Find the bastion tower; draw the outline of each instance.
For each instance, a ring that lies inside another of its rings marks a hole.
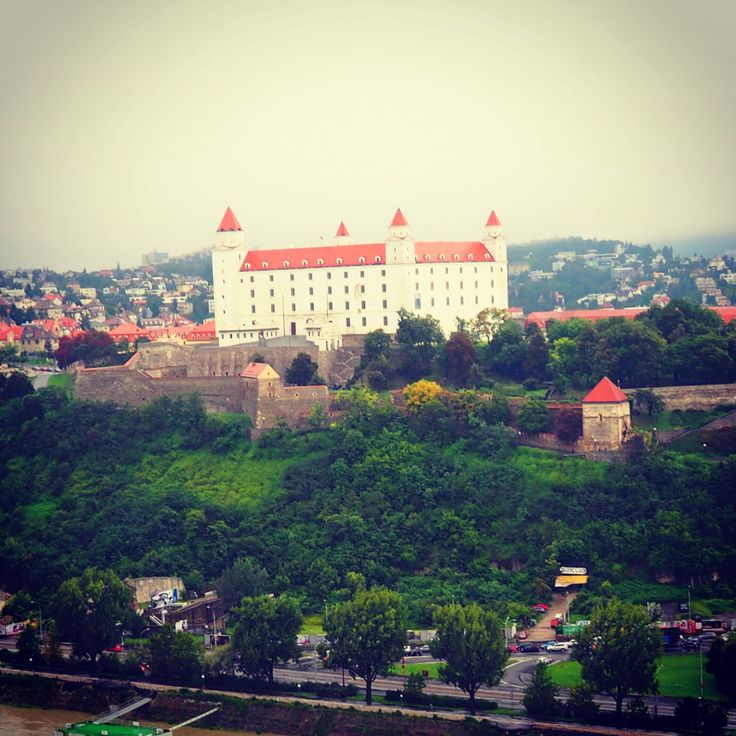
[[[236,329],[239,325],[237,305],[239,280],[241,278],[240,267],[246,255],[245,238],[244,233],[232,210],[228,207],[218,227],[212,252],[213,280],[215,302],[213,312],[219,329],[230,330]]]

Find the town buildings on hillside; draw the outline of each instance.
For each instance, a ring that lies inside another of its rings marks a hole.
[[[457,319],[470,319],[486,307],[508,308],[507,246],[498,217],[492,212],[486,223],[481,241],[417,241],[400,209],[389,225],[385,243],[354,243],[344,223],[340,223],[333,244],[294,248],[259,249],[246,246],[244,233],[232,210],[228,208],[219,226],[212,254],[216,328],[220,345],[230,345],[285,335],[304,335],[324,349],[338,347],[344,334],[364,334],[380,328],[391,334],[397,330],[399,309],[436,317],[446,335],[457,329]]]

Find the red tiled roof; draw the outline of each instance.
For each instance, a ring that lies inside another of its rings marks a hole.
[[[538,325],[539,327],[544,328],[547,322],[551,320],[565,321],[576,318],[594,321],[616,317],[621,317],[629,319],[634,319],[637,315],[647,311],[647,308],[639,307],[640,308],[622,309],[615,309],[611,308],[605,309],[581,310],[547,311],[533,312],[528,315],[525,321],[525,326],[533,323]]]
[[[498,217],[494,211],[492,211],[486,223],[486,227],[495,226],[501,226],[501,223]]]
[[[301,248],[289,248],[248,251],[240,270],[272,270],[290,268],[304,268],[366,265],[380,263],[385,265],[385,243],[372,244],[320,246]]]
[[[727,324],[736,319],[736,306],[726,306],[724,307],[711,307],[712,311],[713,311],[720,315],[726,325]]]
[[[619,388],[607,377],[603,377],[598,383],[583,399],[583,403],[619,403],[628,401],[626,394]]]
[[[312,247],[248,251],[240,270],[269,270],[386,264],[385,243],[369,244],[318,246]],[[480,241],[438,242],[415,242],[415,262],[434,262],[493,261],[492,257]]]
[[[266,363],[250,362],[241,373],[241,377],[256,378],[267,368],[270,366]]]
[[[240,225],[230,207],[227,207],[226,211],[218,228],[218,232],[238,231],[242,230]]]
[[[416,262],[490,261],[494,260],[484,245],[478,241],[467,241],[447,242],[438,241],[434,242],[416,242],[415,247]]]
[[[389,227],[408,227],[408,223],[405,218],[399,207],[396,212],[392,221]]]
[[[336,233],[336,237],[344,237],[349,236],[349,233],[344,223],[344,222],[341,221],[338,229]]]

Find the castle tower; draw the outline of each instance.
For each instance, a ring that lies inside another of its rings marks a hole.
[[[217,337],[222,340],[222,331],[234,329],[239,326],[236,319],[237,286],[240,268],[246,254],[244,233],[232,210],[228,206],[217,230],[212,252],[214,298],[214,311]]]
[[[630,408],[629,400],[625,393],[612,382],[608,377],[604,377],[599,382],[582,400],[583,439],[584,450],[620,450],[631,427]]]
[[[409,224],[400,209],[397,209],[393,219],[388,228],[388,237],[386,241],[386,261],[388,264],[397,263],[409,263],[413,264],[415,261],[415,243],[410,231]]]
[[[335,245],[350,245],[354,243],[343,221],[341,221],[335,236]]]
[[[494,210],[492,211],[485,225],[484,237],[481,241],[486,247],[495,261],[503,262],[507,262],[507,243],[502,231],[501,223]]]

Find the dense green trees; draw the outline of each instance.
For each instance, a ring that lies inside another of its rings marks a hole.
[[[231,642],[232,653],[239,657],[240,669],[248,677],[274,682],[273,671],[276,663],[298,658],[299,652],[297,637],[302,621],[302,616],[297,601],[285,594],[277,597],[270,596],[244,597],[233,611],[235,626]]]
[[[403,376],[411,380],[430,373],[432,362],[444,340],[444,336],[438,320],[430,316],[421,317],[403,308],[399,310],[399,317],[396,335],[396,340],[400,348],[400,371]]]
[[[185,632],[177,632],[173,626],[166,624],[155,631],[151,636],[146,648],[149,665],[154,676],[163,680],[173,680],[193,682],[201,674],[204,655],[204,648],[202,642]]]
[[[716,640],[708,651],[706,669],[714,675],[716,685],[720,691],[733,700],[736,696],[736,679],[734,675],[736,671],[736,639],[732,634],[727,641],[720,639]]]
[[[401,599],[394,591],[374,588],[370,590],[358,590],[350,601],[337,604],[329,609],[325,622],[325,631],[330,650],[329,661],[332,666],[345,668],[354,677],[360,677],[366,684],[366,704],[372,704],[372,684],[377,677],[387,675],[390,666],[401,657],[406,640],[406,627]]]
[[[508,657],[503,635],[502,625],[496,614],[475,604],[464,606],[453,604],[435,609],[434,622],[437,630],[435,639],[430,644],[433,656],[446,661],[439,669],[440,678],[447,683],[455,685],[469,695],[471,715],[476,711],[475,696],[478,689],[484,684],[491,686],[498,684]]]
[[[645,609],[613,599],[605,605],[595,609],[591,617],[591,624],[583,630],[573,651],[573,658],[581,663],[583,679],[599,691],[612,697],[616,704],[616,714],[621,717],[623,700],[629,692],[640,693],[656,692],[658,685],[656,677],[656,660],[663,650],[662,637],[658,630],[652,627]]]
[[[88,656],[93,666],[102,651],[118,642],[119,636],[118,624],[124,624],[129,618],[133,592],[111,570],[101,570],[93,567],[85,570],[81,576],[69,579],[60,586],[54,598],[52,608],[60,635],[67,640],[73,642],[75,653],[79,656]]]
[[[559,693],[559,687],[554,684],[548,665],[543,662],[538,662],[533,674],[532,679],[526,689],[522,702],[527,713],[536,718],[553,716],[559,711],[560,705],[556,698]]]
[[[324,379],[319,376],[317,363],[313,361],[309,353],[299,352],[286,371],[285,379],[288,384],[300,386],[323,384],[325,383]]]

